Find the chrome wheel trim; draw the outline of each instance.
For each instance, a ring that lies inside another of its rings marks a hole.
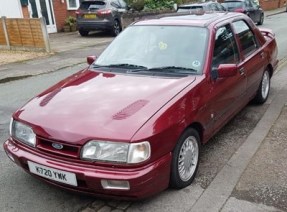
[[[196,169],[198,161],[199,153],[199,149],[197,141],[195,137],[194,136],[190,136],[186,138],[181,147],[178,158],[178,170],[179,176],[181,180],[186,182],[186,181],[190,180],[194,173]]]
[[[263,76],[261,90],[261,94],[263,99],[266,99],[268,95],[270,87],[270,79],[268,71],[265,71]]]

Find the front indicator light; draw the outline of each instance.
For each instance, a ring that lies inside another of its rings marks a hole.
[[[142,142],[140,143],[136,143],[130,144],[128,159],[128,163],[139,163],[144,161],[150,158],[151,150],[149,142]]]

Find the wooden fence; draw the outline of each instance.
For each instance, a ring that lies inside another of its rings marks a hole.
[[[0,49],[15,50],[39,51],[44,51],[49,52],[51,51],[50,46],[49,39],[44,18],[37,19],[33,18],[11,18],[1,17],[0,26]]]

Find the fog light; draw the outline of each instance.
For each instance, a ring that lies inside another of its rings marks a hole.
[[[125,190],[129,190],[130,188],[129,182],[128,181],[112,180],[101,180],[102,187],[105,189],[112,189]]]
[[[9,152],[5,151],[8,157],[14,162],[15,162],[15,160],[11,154]]]

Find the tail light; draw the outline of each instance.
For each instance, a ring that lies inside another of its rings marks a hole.
[[[242,8],[238,8],[233,11],[236,12],[245,13],[245,10]]]
[[[106,10],[99,10],[97,11],[97,15],[107,15],[112,13],[113,12],[109,9],[104,9]]]

